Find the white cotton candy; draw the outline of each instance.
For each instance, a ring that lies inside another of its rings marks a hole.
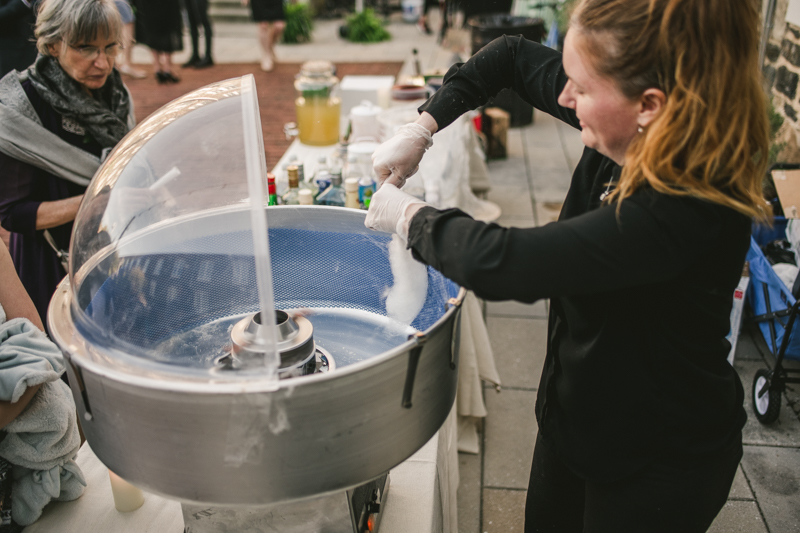
[[[387,316],[405,325],[410,325],[419,313],[424,305],[427,293],[428,285],[427,267],[414,259],[410,250],[406,248],[406,242],[395,233],[389,245],[389,259],[394,282],[393,286],[386,291],[386,306]]]

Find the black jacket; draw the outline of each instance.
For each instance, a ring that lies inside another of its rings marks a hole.
[[[600,196],[621,171],[619,165],[595,151],[586,147],[574,175],[558,222],[531,229],[508,228],[477,222],[458,210],[422,209],[411,222],[408,242],[415,256],[485,299],[530,301],[551,298],[547,355],[537,397],[536,413],[541,434],[557,448],[562,458],[578,475],[592,480],[614,480],[629,475],[660,455],[694,455],[712,453],[740,437],[745,418],[741,381],[726,359],[731,345],[726,341],[733,292],[739,280],[749,245],[750,219],[732,209],[698,199],[641,189],[618,205],[601,205]],[[518,37],[503,37],[488,45],[466,64],[454,66],[446,76],[444,85],[421,109],[429,112],[443,128],[465,111],[480,106],[503,88],[511,87],[536,108],[579,128],[574,112],[557,105],[557,98],[566,81],[559,53]]]
[[[0,78],[8,72],[15,69],[19,71],[23,70],[32,64],[37,54],[34,38],[35,10],[38,3],[34,1],[12,0],[0,0]]]

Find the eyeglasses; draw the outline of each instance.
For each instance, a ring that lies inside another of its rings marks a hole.
[[[98,58],[102,50],[108,59],[113,59],[122,51],[123,47],[118,42],[107,46],[103,49],[94,46],[86,45],[76,46],[68,45],[79,53],[83,59],[93,61]]]

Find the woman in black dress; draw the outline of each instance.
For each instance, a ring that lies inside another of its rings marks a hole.
[[[242,5],[251,5],[253,20],[259,23],[259,40],[261,48],[261,70],[268,72],[274,68],[275,59],[274,50],[274,46],[280,38],[285,27],[285,18],[282,0],[242,0]]]
[[[137,34],[141,43],[147,45],[151,50],[156,78],[159,83],[176,83],[181,80],[174,75],[171,54],[174,52],[183,50],[182,25],[182,18],[179,0],[136,0],[137,15],[136,19],[137,27]]]

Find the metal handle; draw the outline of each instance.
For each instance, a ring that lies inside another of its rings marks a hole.
[[[409,357],[407,370],[402,399],[402,407],[408,409],[412,408],[412,401],[411,401],[416,373],[417,368],[422,349],[427,337],[422,333],[417,333],[409,336],[409,340],[416,339],[417,344],[409,353]]]
[[[75,385],[80,393],[84,406],[84,420],[91,421],[93,417],[88,396],[80,367],[73,364],[70,357],[66,352],[61,352],[64,353],[64,358],[71,368],[75,377]]]

